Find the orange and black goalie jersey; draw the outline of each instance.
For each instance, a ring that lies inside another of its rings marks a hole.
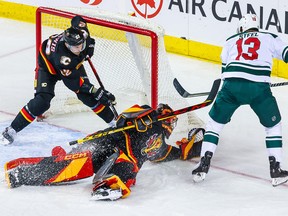
[[[39,67],[44,69],[48,73],[54,76],[57,76],[57,80],[63,80],[64,84],[71,90],[77,92],[83,83],[83,79],[81,76],[81,70],[80,69],[88,53],[88,48],[92,40],[89,36],[86,40],[85,49],[81,51],[79,55],[76,55],[72,52],[66,47],[65,42],[63,38],[63,33],[59,34],[53,35],[46,40],[42,43],[38,57],[38,63]]]
[[[117,133],[106,136],[103,140],[99,140],[98,142],[103,142],[106,146],[110,146],[117,147],[120,151],[119,162],[122,161],[122,162],[126,161],[134,164],[134,169],[137,173],[141,168],[145,161],[150,161],[155,162],[175,160],[180,158],[181,154],[181,150],[179,148],[169,145],[166,143],[162,125],[161,122],[155,122],[152,127],[145,132],[140,132],[135,129],[131,129]],[[122,153],[123,158],[120,157]]]

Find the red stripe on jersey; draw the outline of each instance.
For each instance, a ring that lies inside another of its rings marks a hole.
[[[23,107],[20,112],[25,119],[29,122],[30,122],[30,123],[34,121],[35,117],[34,117]]]
[[[45,63],[46,67],[47,67],[50,74],[55,75],[57,74],[53,66],[52,65],[46,57],[43,52],[41,48],[40,49],[40,53]]]
[[[120,154],[115,162],[116,163],[126,162],[129,163],[133,164],[133,172],[138,172],[139,170],[139,168],[135,161],[134,161],[130,158],[121,150],[120,149]]]
[[[135,165],[138,164],[138,161],[136,157],[134,156],[131,145],[131,140],[129,134],[123,131],[123,132],[125,136],[126,144],[126,148],[128,156],[133,162]],[[138,172],[139,170],[138,166],[135,166],[134,169],[135,169],[134,172]]]
[[[80,76],[80,81],[79,86],[81,87],[83,85],[84,81],[85,80],[81,77]]]
[[[101,104],[98,106],[94,109],[93,108],[93,112],[95,112],[97,114],[103,111],[105,107],[103,104]]]

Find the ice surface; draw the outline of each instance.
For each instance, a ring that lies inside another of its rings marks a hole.
[[[101,202],[89,201],[91,188],[91,178],[85,179],[70,185],[47,187],[30,187],[26,186],[14,189],[8,189],[4,177],[4,162],[20,157],[50,156],[52,147],[59,144],[69,151],[67,142],[82,137],[87,134],[106,127],[101,120],[92,113],[58,116],[45,122],[35,122],[19,133],[16,142],[10,146],[0,146],[0,214],[6,216],[22,216],[95,215],[133,215],[137,216],[158,215],[184,216],[188,215],[207,216],[254,216],[287,215],[288,184],[274,188],[270,184],[268,161],[265,146],[265,133],[256,116],[246,105],[237,110],[230,123],[224,128],[218,148],[212,161],[212,166],[204,182],[197,184],[192,183],[191,173],[196,161],[175,161],[167,163],[157,164],[147,162],[139,172],[136,186],[132,188],[132,193],[128,198],[114,202]],[[33,96],[33,78],[35,63],[35,29],[34,25],[1,18],[0,51],[1,78],[0,83],[0,132],[8,125],[18,112]],[[169,54],[169,58],[172,68],[181,84],[190,92],[204,92],[209,90],[214,79],[218,78],[220,71],[220,65],[215,64],[173,54]],[[277,99],[282,114],[284,149],[283,168],[287,168],[288,106],[286,93],[288,87],[275,87],[273,93]],[[203,120],[207,119],[209,107],[196,111]],[[199,102],[205,98],[188,99],[190,104]],[[281,82],[283,79],[273,77],[273,82]]]

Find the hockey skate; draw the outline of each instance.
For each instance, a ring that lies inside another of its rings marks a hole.
[[[98,188],[91,193],[91,200],[97,200],[95,201],[102,200],[108,200],[112,201],[120,199],[122,196],[122,192],[121,188],[117,189],[112,189],[108,187],[102,186]]]
[[[274,156],[269,156],[270,168],[270,175],[272,179],[272,186],[275,187],[282,184],[286,183],[288,180],[288,171],[282,170],[280,167],[280,163],[278,162],[276,162],[276,160]]]
[[[4,145],[8,145],[12,143],[13,143],[14,139],[16,135],[16,131],[10,126],[8,128],[7,126],[0,136],[0,144]]]
[[[202,157],[200,161],[197,165],[196,167],[192,172],[192,177],[194,182],[200,182],[204,180],[209,170],[210,166],[211,159],[213,155],[213,153],[209,151],[207,151],[203,157]]]

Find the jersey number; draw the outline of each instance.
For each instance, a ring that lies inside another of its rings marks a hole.
[[[236,42],[237,46],[238,54],[236,58],[236,60],[239,60],[241,56],[246,60],[254,60],[258,58],[258,54],[257,51],[259,50],[260,46],[260,42],[258,38],[252,37],[250,37],[245,40],[243,38],[240,39]],[[247,53],[243,53],[243,46],[246,46],[247,44],[248,48]],[[244,40],[244,44],[243,45],[243,40]]]

